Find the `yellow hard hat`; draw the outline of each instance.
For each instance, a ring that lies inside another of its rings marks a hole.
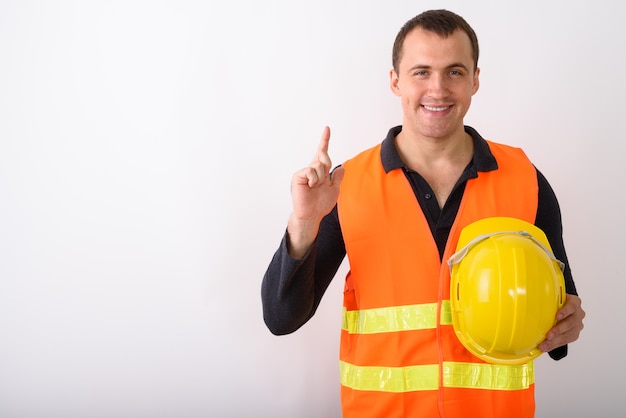
[[[494,217],[482,219],[467,226],[461,232],[456,252],[449,260],[451,275],[451,303],[453,326],[458,339],[471,353],[487,362],[503,364],[518,364],[525,363],[539,356],[542,352],[536,347],[545,339],[547,332],[556,324],[556,311],[565,304],[565,287],[563,273],[563,264],[554,257],[549,243],[543,231],[529,223],[515,218]]]

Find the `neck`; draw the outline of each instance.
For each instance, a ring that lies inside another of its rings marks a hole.
[[[431,187],[437,199],[438,204],[442,208],[462,173],[473,157],[473,139],[463,129],[461,133],[444,138],[432,138],[420,136],[412,136],[403,130],[396,138],[396,145],[401,158],[409,168],[419,173]]]
[[[403,161],[412,169],[419,172],[428,171],[441,165],[452,166],[460,165],[464,168],[469,162],[473,155],[473,142],[471,136],[462,129],[452,135],[441,138],[436,138],[426,137],[403,130],[396,138],[396,146]]]

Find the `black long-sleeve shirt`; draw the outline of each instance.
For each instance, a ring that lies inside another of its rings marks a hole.
[[[322,220],[316,240],[302,259],[295,259],[290,256],[287,249],[288,236],[286,232],[269,265],[262,282],[262,296],[264,320],[271,332],[278,335],[294,332],[313,316],[325,292],[346,255],[346,251],[336,207]],[[474,156],[460,177],[443,207],[441,208],[430,185],[416,172],[408,168],[401,159],[395,145],[395,137],[402,131],[400,126],[391,129],[381,145],[381,161],[386,172],[396,169],[402,169],[410,183],[427,221],[442,258],[450,230],[456,217],[468,178],[476,178],[479,171],[490,171],[498,168],[496,159],[492,154],[487,143],[478,132],[469,126],[465,127],[466,132],[472,136],[474,144]],[[537,169],[538,185],[538,205],[535,223],[546,234],[556,258],[565,264],[564,274],[567,293],[577,294],[568,261],[562,237],[562,225],[560,208],[555,193],[544,176]],[[567,355],[567,345],[549,352],[552,358],[559,359]]]

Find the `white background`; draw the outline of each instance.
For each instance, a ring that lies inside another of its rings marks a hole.
[[[262,320],[259,282],[283,234],[290,208],[290,174],[310,161],[324,124],[332,126],[331,155],[337,163],[382,140],[389,128],[401,122],[400,104],[388,87],[391,47],[400,25],[424,9],[446,7],[464,16],[477,32],[481,47],[481,85],[466,120],[487,138],[523,147],[554,187],[562,207],[566,243],[578,289],[588,314],[580,341],[571,345],[569,357],[556,363],[543,355],[537,362],[537,417],[614,417],[626,414],[623,384],[626,375],[624,331],[625,171],[624,100],[626,96],[625,17],[617,1],[317,1],[0,1],[0,416],[10,418],[339,417],[337,361],[343,266],[315,317],[299,331],[283,338],[270,335]]]

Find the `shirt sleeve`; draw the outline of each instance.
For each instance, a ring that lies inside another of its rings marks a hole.
[[[557,198],[552,188],[547,180],[541,172],[537,169],[538,183],[538,207],[535,225],[544,231],[554,254],[557,259],[564,263],[564,276],[566,289],[566,293],[571,294],[578,295],[567,256],[563,240],[563,231],[561,213]],[[567,344],[549,352],[550,357],[556,360],[564,358],[567,354]]]
[[[345,256],[346,251],[339,223],[336,205],[333,210],[327,215],[322,220],[316,241],[312,245],[302,259],[295,259],[290,256],[287,250],[288,236],[286,232],[265,273],[261,287],[261,294],[264,322],[271,332],[276,335],[282,335],[294,332],[307,322],[314,314],[321,301],[323,295],[330,284]]]

